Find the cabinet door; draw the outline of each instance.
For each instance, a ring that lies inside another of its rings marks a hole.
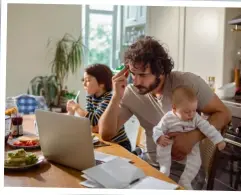
[[[138,17],[138,7],[140,6],[124,6],[124,25],[125,27],[134,26],[136,25]]]
[[[138,16],[137,21],[138,25],[145,24],[146,22],[146,14],[147,10],[146,6],[138,6]]]
[[[125,125],[125,130],[128,137],[131,143],[132,151],[135,150],[136,146],[137,137],[140,124],[138,120],[135,116],[133,116],[125,123],[124,127]]]

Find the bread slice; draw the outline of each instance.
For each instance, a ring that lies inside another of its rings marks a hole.
[[[18,141],[22,142],[33,141],[39,141],[39,138],[36,136],[22,136],[18,138]]]

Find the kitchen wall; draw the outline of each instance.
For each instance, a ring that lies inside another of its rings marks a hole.
[[[6,78],[6,96],[15,96],[26,92],[30,81],[33,77],[43,75],[50,75],[50,63],[53,57],[53,51],[46,47],[48,40],[56,41],[63,36],[67,32],[77,37],[81,30],[81,5],[49,5],[27,4],[8,4],[7,38],[7,55]],[[85,105],[85,93],[82,86],[81,79],[83,72],[83,68],[80,69],[77,75],[70,75],[66,83],[69,89],[72,90],[81,90],[80,101],[81,105]],[[55,46],[53,41],[51,48]]]
[[[160,41],[163,45],[168,51],[173,59],[175,63],[175,69],[178,70],[182,70],[182,63],[179,63],[179,39],[183,39],[179,33],[183,27],[182,25],[181,27],[179,22],[181,18],[180,13],[181,15],[181,8],[179,7],[168,7],[152,6],[147,9],[147,34],[153,36]]]
[[[186,8],[185,36],[184,49],[185,47],[184,62],[184,71],[187,71],[195,73],[199,75],[206,80],[208,76],[216,76],[216,87],[222,86],[223,81],[223,64],[224,30],[225,26],[224,22],[225,14],[225,8],[190,8]]]
[[[235,64],[235,56],[237,48],[241,46],[241,33],[232,33],[231,30],[232,26],[227,24],[227,21],[241,13],[241,8],[228,8],[188,7],[148,7],[148,19],[147,23],[148,27],[148,34],[154,36],[166,45],[175,63],[175,69],[178,70],[192,72],[198,74],[205,80],[208,76],[216,76],[216,87],[219,87],[226,83],[233,81],[232,75],[233,75],[232,71]]]

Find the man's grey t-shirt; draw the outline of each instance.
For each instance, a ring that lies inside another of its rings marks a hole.
[[[206,106],[214,96],[214,93],[211,89],[202,78],[192,73],[187,72],[183,72],[173,71],[166,77],[161,98],[157,99],[150,93],[143,95],[139,94],[136,88],[132,84],[127,86],[120,106],[120,113],[119,117],[127,121],[133,114],[137,117],[139,121],[141,126],[145,129],[146,139],[146,145],[145,152],[147,152],[148,160],[150,164],[156,164],[156,145],[153,140],[152,135],[153,131],[153,127],[156,126],[161,119],[164,115],[166,113],[172,109],[171,98],[172,90],[181,85],[191,87],[196,93],[198,100],[198,110],[200,110]]]

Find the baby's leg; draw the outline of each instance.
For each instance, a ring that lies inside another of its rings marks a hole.
[[[186,165],[184,170],[181,176],[179,181],[179,185],[183,186],[184,188],[188,190],[192,190],[192,186],[191,183],[198,173],[201,165],[201,160],[199,144],[198,142],[193,148],[190,154],[187,155]]]
[[[159,145],[157,145],[157,160],[159,163],[160,168],[160,172],[164,173],[165,175],[169,176],[170,172],[171,162],[171,154],[172,144],[167,145],[169,146],[163,147]]]

